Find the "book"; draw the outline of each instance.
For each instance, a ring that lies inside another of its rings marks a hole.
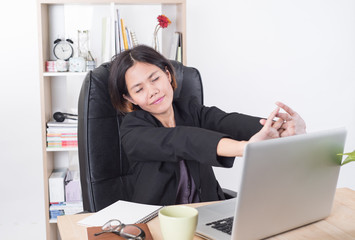
[[[76,121],[70,121],[66,119],[64,122],[51,121],[47,122],[47,127],[50,128],[54,127],[61,128],[77,128],[78,124],[78,122]]]
[[[51,203],[49,209],[49,211],[50,219],[54,220],[57,219],[58,216],[67,215],[72,215],[83,211],[83,203],[80,201],[76,201],[78,202],[70,202],[72,203],[65,202]]]
[[[47,136],[53,134],[55,137],[55,135],[60,136],[64,134],[69,135],[76,136],[77,134],[77,128],[68,128],[64,127],[62,128],[54,127],[51,127],[47,128]]]
[[[67,213],[82,211],[83,207],[83,205],[82,201],[78,201],[76,202],[65,202],[51,203],[49,209],[54,211],[55,210],[62,210],[67,211]]]
[[[48,141],[47,143],[47,147],[51,149],[54,148],[71,148],[78,147],[78,142],[76,141]]]
[[[125,28],[124,20],[122,18],[120,19],[121,23],[122,35],[123,36],[124,48],[126,50],[128,50],[128,43],[127,36]]]
[[[173,38],[172,36],[172,40],[170,52],[169,59],[174,60],[176,60],[177,56],[178,47],[179,43],[179,39],[180,37],[178,32],[175,32]]]
[[[183,34],[179,33],[179,41],[177,50],[177,54],[176,61],[178,61],[182,63],[183,57],[183,42],[182,35]]]
[[[120,38],[118,28],[119,30],[118,25],[118,21],[116,21],[114,22],[115,26],[115,35],[114,33],[115,37],[115,54],[116,54],[120,53],[119,38]]]
[[[81,188],[79,171],[75,171],[71,170],[73,171],[68,171],[65,180],[65,194],[66,202],[69,203],[74,202],[78,202],[82,201]]]
[[[65,197],[64,182],[67,171],[67,169],[59,169],[61,170],[57,170],[53,171],[49,178],[48,182],[49,184],[49,201],[52,202],[63,202],[65,201]]]
[[[118,29],[118,39],[119,41],[117,45],[119,46],[119,50],[118,53],[119,53],[125,50],[124,47],[124,43],[122,31],[120,12],[118,8],[116,11],[117,15]]]
[[[126,26],[126,31],[128,44],[128,48],[131,49],[133,47],[132,42],[130,31]]]
[[[103,62],[106,62],[111,60],[110,47],[110,31],[111,25],[110,27],[111,22],[106,17],[102,19],[102,28],[101,35],[102,39],[101,52],[101,57]]]
[[[79,225],[90,226],[88,227],[95,226],[101,226],[111,219],[118,219],[122,222],[128,224],[136,223],[141,220],[145,218],[149,218],[149,220],[156,216],[159,210],[162,206],[145,204],[136,203],[120,200],[82,220],[78,222]]]
[[[183,56],[183,48],[182,33],[178,32],[175,32],[173,38],[172,37],[172,42],[170,52],[169,59],[174,60],[181,62],[182,62]]]
[[[62,210],[51,210],[49,211],[49,215],[51,220],[56,219],[57,219],[58,215],[59,216],[65,215],[64,210],[60,209]]]

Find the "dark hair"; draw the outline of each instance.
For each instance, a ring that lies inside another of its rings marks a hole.
[[[130,103],[130,102],[123,98],[123,95],[128,95],[128,91],[127,89],[125,75],[128,69],[133,66],[135,62],[139,62],[148,63],[156,66],[164,72],[168,70],[170,74],[172,79],[171,84],[174,91],[177,87],[175,76],[174,69],[171,63],[163,56],[152,48],[144,45],[139,45],[129,50],[127,50],[115,56],[114,57],[111,63],[109,79],[109,92],[111,99],[111,101],[116,110],[120,111],[121,113],[125,113],[140,109],[139,106],[134,105]]]

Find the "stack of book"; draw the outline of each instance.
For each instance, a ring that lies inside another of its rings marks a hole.
[[[69,122],[67,120],[63,122],[59,122],[51,121],[47,123],[47,144],[48,148],[64,148],[77,147],[78,142],[77,141],[77,121],[73,122]]]
[[[46,61],[46,71],[49,72],[57,72],[56,61]]]

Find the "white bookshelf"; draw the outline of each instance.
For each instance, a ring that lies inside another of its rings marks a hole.
[[[47,146],[46,151],[49,152],[67,152],[67,151],[69,152],[78,151],[78,148],[76,147],[58,148],[48,148]]]
[[[111,58],[114,53],[111,42],[105,46],[110,47],[109,56],[102,53],[103,26],[102,19],[110,19],[115,15],[116,9],[120,10],[121,17],[125,19],[125,25],[135,31],[138,43],[151,45],[154,29],[157,22],[156,17],[161,14],[168,16],[172,23],[168,28],[160,30],[161,53],[168,57],[174,32],[181,32],[183,36],[183,63],[186,63],[186,0],[115,0],[111,1],[105,0],[37,0],[38,11],[39,47],[40,85],[42,137],[44,196],[46,222],[46,240],[57,239],[58,234],[56,221],[49,220],[49,209],[48,180],[53,169],[64,164],[72,164],[65,158],[72,158],[73,155],[77,156],[77,148],[66,148],[56,149],[47,147],[46,136],[46,123],[51,120],[54,111],[71,112],[77,108],[77,101],[82,81],[88,72],[47,72],[45,68],[46,61],[55,59],[53,55],[53,43],[56,38],[70,38],[76,42],[75,30],[90,30],[90,49],[96,61],[97,66]],[[114,28],[109,28],[110,34]],[[111,34],[110,41],[114,38]]]

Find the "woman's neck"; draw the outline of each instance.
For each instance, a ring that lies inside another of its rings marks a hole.
[[[176,125],[174,113],[173,107],[171,105],[171,107],[167,112],[160,114],[154,115],[153,113],[153,116],[159,120],[162,124],[163,126],[168,128],[175,127]]]

